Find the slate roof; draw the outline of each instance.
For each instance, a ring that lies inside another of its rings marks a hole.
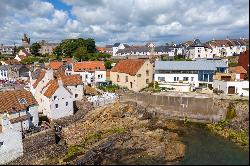
[[[220,67],[227,67],[227,65],[224,61],[220,60],[214,60],[216,61],[208,60],[197,60],[195,61],[156,61],[155,64],[155,70],[195,70],[193,71],[202,70],[211,70],[216,71],[217,69],[215,68]]]
[[[112,46],[114,47],[118,47],[120,44],[121,43],[116,43]]]

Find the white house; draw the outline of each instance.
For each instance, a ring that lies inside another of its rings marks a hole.
[[[39,112],[42,112],[50,118],[55,119],[65,116],[68,116],[73,114],[73,104],[71,104],[71,100],[73,102],[77,100],[81,100],[82,99],[84,94],[84,89],[83,91],[84,86],[80,75],[67,75],[62,71],[55,72],[51,69],[47,69],[49,70],[36,70],[32,73],[30,77],[31,87],[31,91],[34,95],[39,104],[39,109],[38,107]],[[59,106],[61,107],[62,106],[65,111],[61,111],[61,114],[55,115],[54,114],[59,108],[55,108],[55,104],[59,103],[55,103],[54,99],[49,95],[56,93],[62,93],[62,90],[64,93],[56,100],[60,103],[63,102],[67,99],[69,100],[65,102],[68,102],[67,106],[61,105]],[[62,86],[59,84],[60,83],[62,83]],[[57,79],[58,81],[59,83],[57,83]]]
[[[213,58],[212,50],[211,47],[205,44],[201,43],[199,39],[195,39],[192,45],[189,46],[188,49],[187,57],[193,60],[197,58]]]
[[[31,127],[36,126],[37,128],[39,119],[38,118],[38,104],[34,97],[33,97],[32,93],[25,90],[12,90],[10,91],[0,92],[0,99],[1,103],[0,108],[0,119],[2,119],[7,113],[7,116],[14,130],[22,132],[29,129]],[[0,124],[2,126],[2,130],[4,130],[4,124]]]
[[[227,66],[225,62],[221,60],[217,60],[215,61],[203,59],[198,59],[200,60],[190,61],[156,61],[155,64],[155,71],[154,80],[158,82],[160,87],[164,87],[175,90],[176,91],[191,91],[198,87],[204,85],[212,87],[213,77],[213,75],[217,72],[226,72]]]
[[[129,47],[129,45],[120,43],[115,43],[112,48],[113,49],[112,54],[113,52],[113,56],[117,56],[116,52],[120,49],[130,48]]]
[[[216,89],[221,90],[226,94],[234,94],[246,96],[249,96],[249,81],[234,81],[218,80],[214,80],[213,84],[213,88]]]
[[[13,128],[12,124],[10,123],[9,119],[6,115],[2,117],[2,119],[1,124],[5,124],[3,125],[4,126],[0,125],[0,164],[6,164],[11,161],[14,160],[23,155],[23,151],[22,136],[21,132],[14,129]]]
[[[53,119],[57,119],[68,116],[73,115],[74,111],[73,110],[73,101],[74,99],[72,94],[69,89],[64,86],[62,81],[59,77],[59,79],[50,80],[48,84],[44,87],[42,91],[43,97],[41,98],[41,102],[43,106],[42,111],[48,118]]]
[[[30,57],[30,53],[28,52],[24,49],[20,49],[20,50],[14,59],[15,59],[20,62],[22,60],[28,57],[29,55]]]
[[[8,80],[9,79],[8,74],[8,66],[7,65],[4,65],[0,66],[0,80]]]
[[[65,70],[65,74],[68,75],[78,74],[81,76],[83,84],[85,85],[89,84],[94,85],[99,82],[105,82],[106,80],[106,70],[104,64],[104,62],[100,61],[85,61],[83,62],[79,62],[73,63],[72,68],[69,68]]]
[[[245,42],[242,42],[242,40],[234,39],[228,39],[228,38],[224,40],[213,40],[208,42],[208,43],[212,48],[212,54],[218,56],[222,57],[226,57],[231,56],[238,55],[242,52],[246,51],[246,47]]]

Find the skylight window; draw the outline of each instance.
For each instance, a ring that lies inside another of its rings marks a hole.
[[[25,98],[20,98],[22,99],[18,99],[19,103],[22,104],[27,104],[27,102]]]

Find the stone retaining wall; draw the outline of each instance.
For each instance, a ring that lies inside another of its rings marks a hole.
[[[218,121],[224,118],[226,114],[226,108],[224,107],[219,107],[219,106],[215,104],[215,102],[213,98],[200,98],[186,97],[164,96],[156,95],[152,94],[136,93],[126,93],[120,96],[120,101],[122,102],[131,101],[136,102],[136,103],[146,107],[152,107],[152,111],[156,111],[157,115],[158,114],[164,115],[170,118],[177,119],[184,119],[184,117],[188,119],[193,121],[206,122],[213,122]]]
[[[55,135],[55,131],[53,127],[52,129],[48,129],[31,135],[24,138],[23,141],[23,145],[24,153],[33,152],[31,151],[36,151],[41,148],[51,145],[55,144],[56,142]]]

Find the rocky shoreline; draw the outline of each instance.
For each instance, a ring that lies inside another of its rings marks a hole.
[[[63,129],[62,135],[69,148],[65,156],[60,160],[60,164],[129,164],[173,164],[178,162],[184,157],[185,151],[185,146],[181,141],[177,133],[169,130],[177,128],[176,124],[161,121],[149,113],[135,108],[135,105],[123,104],[117,102],[114,104],[106,107],[106,108],[93,111],[86,115],[83,120],[80,121]]]

